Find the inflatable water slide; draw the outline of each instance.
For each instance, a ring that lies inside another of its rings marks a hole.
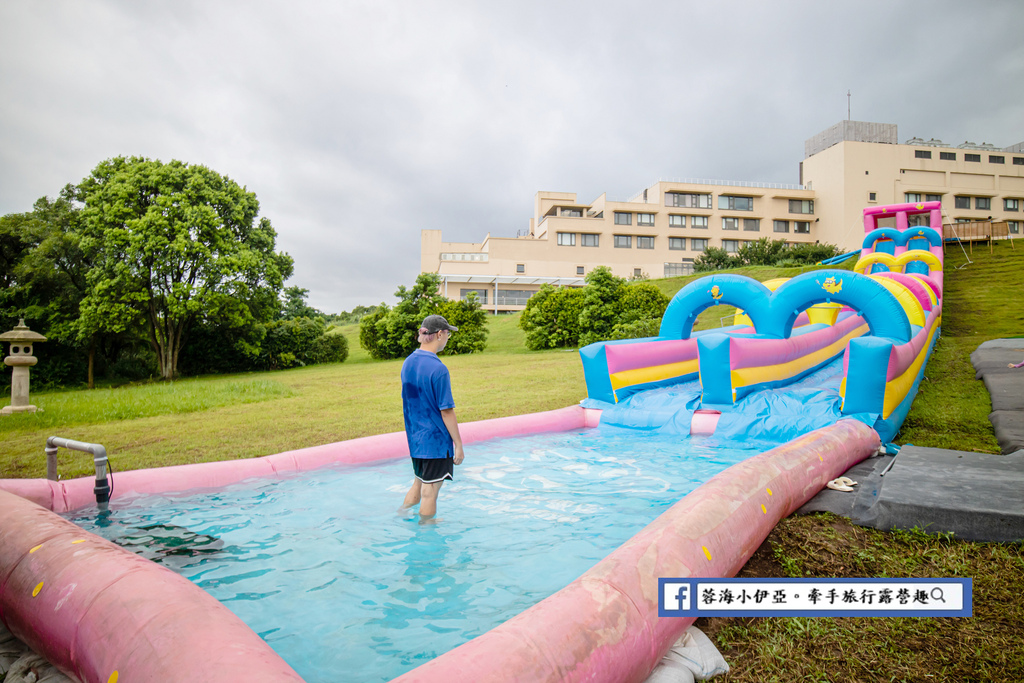
[[[464,443],[510,435],[595,428],[599,423],[673,431],[685,438],[752,440],[769,433],[766,450],[716,474],[568,586],[498,626],[400,677],[404,681],[644,681],[693,618],[658,618],[658,577],[734,577],[782,517],[791,514],[832,480],[894,438],[912,403],[941,325],[943,259],[939,202],[865,208],[863,250],[853,271],[821,270],[767,283],[720,273],[691,282],[673,297],[656,338],[597,343],[580,350],[589,395],[582,406],[466,424],[462,428]],[[94,481],[0,480],[0,619],[12,633],[77,680],[93,683],[145,680],[176,681],[210,680],[301,681],[300,677],[256,634],[202,589],[174,573],[87,532],[54,514],[90,504]],[[337,463],[354,463],[408,457],[403,433],[386,434],[259,458],[121,473],[114,496],[223,486],[254,476],[271,478]],[[730,327],[694,332],[694,321],[703,310],[725,304],[738,308]]]
[[[690,406],[690,434],[713,434],[721,415],[743,410],[742,399],[755,392],[790,385],[842,357],[843,361],[839,416],[858,419],[873,428],[885,443],[892,440],[909,410],[929,354],[937,338],[941,324],[942,272],[941,212],[939,202],[865,208],[865,234],[861,256],[853,270],[819,270],[788,279],[777,279],[762,283],[747,277],[724,273],[698,279],[677,292],[667,308],[657,337],[596,343],[581,349],[590,406],[607,408],[650,390],[699,380],[699,400]],[[694,320],[705,309],[727,303],[738,308],[731,327],[693,332]],[[878,227],[879,219],[894,219],[897,227]],[[924,216],[930,225],[916,225]]]

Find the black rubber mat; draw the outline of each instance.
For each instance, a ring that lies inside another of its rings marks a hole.
[[[1024,452],[1007,455],[993,455],[909,446],[903,447],[895,458],[887,456],[868,459],[845,474],[859,483],[854,492],[842,493],[826,489],[798,510],[797,514],[825,510],[848,517],[856,524],[883,530],[919,528],[930,533],[953,533],[955,537],[975,541],[1016,542],[1024,541]],[[891,469],[882,477],[882,471],[890,465]]]
[[[1004,454],[1009,454],[1024,449],[1024,368],[1010,368],[1007,364],[1024,361],[1024,338],[991,340],[983,343],[970,355],[978,379],[983,379],[991,397],[993,411],[989,416],[997,439]]]

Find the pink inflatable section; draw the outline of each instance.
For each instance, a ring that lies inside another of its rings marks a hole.
[[[167,569],[124,550],[15,495],[0,490],[0,618],[13,634],[64,672],[83,682],[114,683],[121,681],[198,681],[301,682],[301,678],[257,635],[224,606],[200,588]]]
[[[283,473],[311,470],[335,463],[359,463],[384,460],[409,456],[405,432],[396,432],[286,452],[258,458],[206,463],[122,472],[114,475],[114,499],[126,493],[157,493],[206,488],[219,488],[253,477],[276,477]],[[460,432],[465,443],[530,433],[561,431],[598,426],[600,411],[571,406],[563,409],[460,424]],[[0,479],[0,488],[30,500],[47,509],[60,513],[71,511],[95,504],[93,491],[94,477],[55,482],[44,479]]]

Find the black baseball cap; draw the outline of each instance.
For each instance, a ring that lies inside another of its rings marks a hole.
[[[428,315],[423,321],[421,327],[426,329],[428,334],[434,334],[442,330],[457,331],[458,327],[450,325],[442,315]]]

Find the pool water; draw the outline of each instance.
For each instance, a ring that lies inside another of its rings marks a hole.
[[[212,594],[266,640],[309,683],[340,679],[385,682],[483,633],[561,589],[714,474],[760,451],[711,449],[687,437],[602,428],[495,440],[467,445],[465,463],[456,468],[456,481],[442,487],[436,524],[420,524],[416,511],[397,512],[412,478],[409,460],[323,469],[273,481],[253,480],[223,489],[175,495],[135,495],[116,499],[107,512],[85,511],[68,516],[78,525],[173,569]]]

